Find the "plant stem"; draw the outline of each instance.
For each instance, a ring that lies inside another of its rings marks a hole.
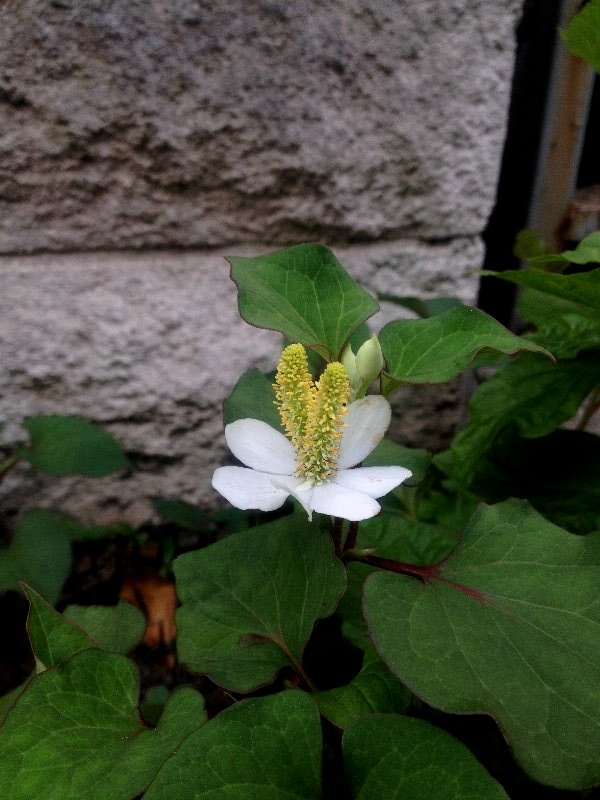
[[[373,555],[360,554],[348,552],[344,558],[348,561],[356,561],[386,570],[398,573],[411,575],[427,580],[437,577],[439,571],[440,563],[427,566],[421,566],[398,561]]]
[[[349,530],[347,538],[344,549],[346,551],[353,550],[356,546],[359,525],[359,521],[352,521],[349,526]]]
[[[8,458],[0,464],[0,482],[4,477],[5,475],[17,462],[19,460],[17,454],[14,454]]]
[[[343,540],[343,528],[344,522],[342,518],[337,517],[333,517],[332,537],[334,545],[336,555],[340,556],[342,552]]]

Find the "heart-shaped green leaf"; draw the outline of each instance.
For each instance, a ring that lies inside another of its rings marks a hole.
[[[230,258],[231,276],[238,287],[238,303],[241,316],[249,323],[256,326],[280,331],[290,340],[311,347],[328,360],[338,360],[345,343],[356,328],[379,309],[377,302],[353,280],[328,248],[317,244],[303,244],[254,258]]]
[[[180,556],[174,564],[178,593],[183,605],[177,613],[179,658],[193,670],[207,674],[217,683],[234,691],[249,692],[272,681],[281,667],[290,665],[300,671],[303,651],[316,621],[333,613],[346,585],[345,569],[334,555],[331,539],[326,533],[307,523],[305,514],[299,513],[227,538],[204,549]]]
[[[23,424],[31,439],[30,447],[20,449],[17,453],[19,458],[26,460],[39,470],[56,475],[80,475],[88,477],[101,477],[131,466],[118,442],[104,429],[83,419],[75,417],[52,415],[54,416],[36,416],[25,420]]]
[[[145,796],[145,800],[266,800],[319,800],[321,796],[321,733],[318,713],[313,699],[299,691],[287,691],[272,696],[241,701],[220,714],[182,742],[174,756],[165,764]]]
[[[357,717],[379,712],[391,712],[404,713],[408,708],[412,696],[399,681],[393,676],[372,647],[366,647],[363,663],[360,672],[348,684],[321,692],[315,696],[321,715],[340,728],[345,728]]]
[[[21,581],[31,585],[45,597],[49,602],[54,603],[58,600],[61,589],[70,571],[71,557],[70,528],[63,517],[45,509],[28,509],[21,517],[9,547],[0,550],[0,591],[18,590]]]
[[[162,765],[174,752],[184,737],[202,725],[206,719],[202,697],[192,689],[181,689],[170,697],[156,731],[147,729],[140,720],[136,707],[139,681],[135,665],[123,656],[86,649],[58,667],[48,670],[32,679],[7,716],[0,730],[0,796],[14,800],[81,800],[133,800],[149,785]]]
[[[508,796],[465,746],[449,734],[421,720],[392,714],[378,714],[355,720],[345,732],[343,739],[344,764],[354,800],[423,800],[428,797],[437,800],[508,800]]]
[[[514,335],[488,315],[474,308],[461,307],[427,319],[391,322],[384,327],[379,336],[386,364],[387,385],[391,387],[403,382],[418,383],[440,383],[450,379],[464,370],[481,350],[486,349],[508,354],[529,350],[551,355],[540,346]]]
[[[496,719],[520,764],[534,779],[560,788],[585,789],[600,781],[600,612],[599,590],[600,535],[574,536],[548,522],[524,502],[513,500],[477,510],[466,530],[462,544],[443,563],[421,574],[421,579],[383,570],[370,575],[364,586],[364,611],[375,646],[390,669],[416,694],[435,707],[454,713],[488,713]]]

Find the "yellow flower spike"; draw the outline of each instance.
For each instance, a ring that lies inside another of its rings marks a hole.
[[[304,439],[311,396],[316,391],[308,368],[308,361],[305,348],[300,344],[292,344],[284,349],[279,361],[274,387],[276,398],[275,404],[278,409],[286,434],[297,451],[301,450]]]
[[[339,443],[342,436],[342,420],[347,410],[350,392],[350,386],[347,371],[341,363],[333,362],[327,366],[310,397],[303,447],[298,454],[298,469],[296,474],[317,485],[323,482],[336,470],[339,451]]]

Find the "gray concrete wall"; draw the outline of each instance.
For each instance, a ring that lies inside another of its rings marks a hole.
[[[222,255],[261,253],[292,242],[320,240],[333,246],[342,263],[369,288],[404,294],[454,294],[472,302],[482,253],[480,237],[493,204],[505,128],[514,55],[514,30],[523,0],[395,0],[314,2],[151,0],[21,0],[0,5],[0,254],[2,313],[0,321],[0,418],[6,420],[5,443],[20,439],[19,419],[31,413],[77,413],[107,424],[132,452],[139,468],[131,479],[94,482],[36,478],[24,467],[3,484],[1,506],[10,511],[22,503],[55,504],[90,518],[125,516],[136,522],[149,515],[148,497],[155,493],[214,504],[208,480],[224,456],[219,405],[241,372],[253,364],[272,368],[279,345],[276,335],[252,330],[236,319],[235,296]],[[423,391],[401,401],[405,412],[399,429],[407,441],[435,446],[449,435],[455,418],[451,394]]]

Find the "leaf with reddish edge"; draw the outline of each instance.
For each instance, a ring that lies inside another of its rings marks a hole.
[[[238,302],[240,314],[245,321],[258,327],[281,331],[291,342],[299,342],[313,349],[328,361],[338,359],[346,342],[353,332],[379,309],[377,302],[353,280],[336,258],[332,251],[322,245],[309,243],[295,246],[253,258],[229,258],[232,279],[238,287]]]
[[[560,788],[586,789],[600,781],[600,620],[599,584],[600,534],[578,537],[552,525],[523,501],[510,500],[495,506],[480,506],[466,528],[463,541],[449,557],[436,565],[421,567],[370,557],[367,563],[384,568],[370,575],[364,586],[363,610],[376,648],[389,668],[416,694],[432,705],[450,713],[487,713],[496,719],[520,764],[534,779]]]

